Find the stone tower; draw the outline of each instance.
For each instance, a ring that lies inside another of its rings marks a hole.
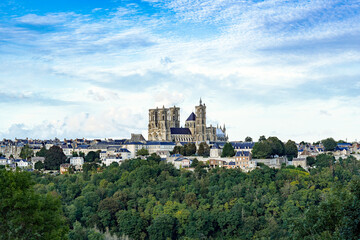
[[[187,119],[185,123],[185,127],[190,129],[189,130],[191,131],[192,136],[195,136],[196,126],[196,115],[192,112],[188,118]]]
[[[195,140],[198,141],[206,141],[206,108],[205,104],[206,103],[202,104],[202,100],[200,99],[200,105],[195,107],[196,113],[195,135]]]
[[[165,108],[164,106],[161,108],[149,109],[149,113],[148,136],[148,141],[171,141],[171,135],[170,128],[178,128],[180,125],[180,108],[173,106],[175,107]]]

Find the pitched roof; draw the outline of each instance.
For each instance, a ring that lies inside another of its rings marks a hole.
[[[236,152],[236,156],[235,154],[236,157],[243,156],[248,156],[251,154],[247,151],[240,151]]]
[[[146,141],[144,137],[143,138],[142,134],[137,134],[131,133],[131,140],[130,138],[129,142],[144,142]]]
[[[216,143],[212,146],[212,149],[220,149],[219,145]]]
[[[196,115],[192,112],[189,117],[188,117],[186,121],[195,121],[196,119]]]
[[[171,134],[176,134],[187,135],[191,135],[191,132],[189,128],[170,128]]]
[[[233,148],[238,149],[252,149],[255,143],[253,142],[231,142],[231,143],[233,147]]]
[[[175,145],[175,143],[173,142],[167,142],[153,141],[149,141],[145,144],[148,145]]]

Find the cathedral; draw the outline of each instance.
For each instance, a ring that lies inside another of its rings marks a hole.
[[[164,108],[149,109],[148,139],[150,141],[192,142],[208,142],[227,141],[228,139],[225,126],[221,127],[206,126],[206,105],[202,103],[201,98],[199,105],[195,107],[195,111],[190,114],[185,123],[185,127],[180,127],[180,108],[175,106],[168,108],[162,107]]]

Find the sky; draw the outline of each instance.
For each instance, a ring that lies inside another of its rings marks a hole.
[[[148,109],[162,106],[169,107],[175,105],[181,108],[181,124],[185,126],[185,121],[202,98],[207,107],[207,125],[225,124],[230,140],[244,140],[247,135],[256,140],[262,135],[279,137],[283,141],[291,140],[313,142],[329,137],[351,141],[360,141],[360,0],[303,0],[293,1],[271,0],[144,0],[140,1],[114,0],[1,0],[0,5],[0,138],[30,138],[34,139],[65,138],[129,138],[131,133],[142,133],[147,139]]]

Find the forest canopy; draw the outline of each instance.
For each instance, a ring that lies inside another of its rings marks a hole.
[[[127,237],[129,239],[308,239],[358,239],[360,231],[358,221],[360,217],[360,191],[359,162],[353,157],[336,160],[331,156],[323,154],[314,159],[313,168],[308,172],[301,168],[287,167],[272,169],[264,165],[246,174],[238,169],[228,169],[218,168],[207,171],[205,165],[199,164],[194,172],[175,169],[173,165],[151,156],[146,160],[138,159],[126,160],[121,165],[115,164],[103,169],[90,168],[82,173],[54,176],[37,173],[31,175],[34,185],[29,184],[23,187],[25,192],[24,198],[29,195],[36,195],[37,209],[44,211],[43,222],[47,219],[44,199],[49,198],[54,208],[47,210],[54,214],[61,214],[66,221],[57,223],[62,231],[52,233],[62,236],[63,231],[69,229],[66,237],[70,239],[98,239]],[[7,191],[1,195],[1,205],[8,196],[15,201]],[[1,177],[14,179],[12,175],[7,176],[3,170]],[[52,196],[60,196],[63,212],[59,210],[60,199]],[[10,173],[22,178],[22,173]],[[7,232],[10,225],[0,230]],[[33,212],[28,211],[25,216],[29,217]],[[7,189],[3,182],[2,189]]]

